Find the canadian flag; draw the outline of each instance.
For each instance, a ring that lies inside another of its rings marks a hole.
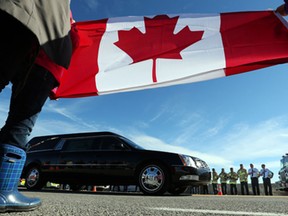
[[[241,12],[214,14],[159,15],[155,16],[133,17],[114,18],[95,21],[79,22],[77,26],[80,38],[80,45],[74,53],[69,70],[64,73],[59,87],[55,89],[53,98],[70,97],[80,97],[160,87],[200,81],[232,75],[287,62],[288,58],[288,33],[285,19],[272,11],[258,11],[254,12]]]

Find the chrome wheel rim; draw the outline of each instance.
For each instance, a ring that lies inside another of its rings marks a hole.
[[[165,178],[162,169],[159,167],[154,165],[152,166],[148,166],[144,168],[141,174],[140,178],[140,182],[144,190],[150,192],[155,192],[161,189],[164,183]]]
[[[27,185],[30,187],[32,187],[36,185],[39,179],[40,174],[38,170],[39,169],[32,169],[29,174],[26,181],[27,181]]]

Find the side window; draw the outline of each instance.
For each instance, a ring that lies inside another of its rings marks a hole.
[[[101,150],[101,148],[102,138],[98,137],[94,137],[90,139],[93,139],[93,143],[92,150]]]
[[[102,141],[101,150],[114,150],[119,151],[124,150],[126,149],[124,144],[118,139],[114,137],[110,137],[106,136],[108,137],[102,137],[103,140]]]
[[[74,139],[67,139],[64,144],[63,149],[65,151],[79,151],[94,150],[96,146],[94,146],[94,139],[92,138],[76,138]]]
[[[44,141],[43,141],[36,144],[31,145],[31,146],[28,151],[30,152],[33,151],[51,150],[54,149],[55,145],[58,143],[59,139],[49,139]]]

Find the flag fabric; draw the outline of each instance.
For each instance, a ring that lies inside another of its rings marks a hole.
[[[76,97],[81,97],[152,88],[195,82],[237,74],[288,62],[288,32],[285,20],[279,15],[272,11],[255,11],[251,12],[239,12],[215,14],[188,14],[114,18],[76,23],[81,43],[74,53],[69,70],[65,71],[59,87],[55,89],[53,98]]]

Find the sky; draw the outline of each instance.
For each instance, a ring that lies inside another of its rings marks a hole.
[[[288,153],[287,145],[288,141],[288,64],[284,64],[233,76],[194,83],[153,89],[82,98],[62,99],[55,101],[47,100],[42,112],[30,137],[55,134],[103,131],[110,131],[123,135],[147,149],[166,151],[186,154],[198,157],[206,161],[210,168],[215,168],[218,174],[223,167],[227,172],[231,166],[237,171],[241,162],[248,170],[250,162],[254,164],[256,168],[261,169],[261,164],[265,163],[267,168],[274,172],[273,182],[278,180],[278,172],[280,168],[280,160],[283,154]],[[94,20],[111,17],[193,13],[218,13],[225,12],[271,10],[282,4],[283,0],[175,0],[72,0],[71,7],[75,21]],[[0,119],[4,124],[8,109],[11,89],[9,85],[0,96]]]

